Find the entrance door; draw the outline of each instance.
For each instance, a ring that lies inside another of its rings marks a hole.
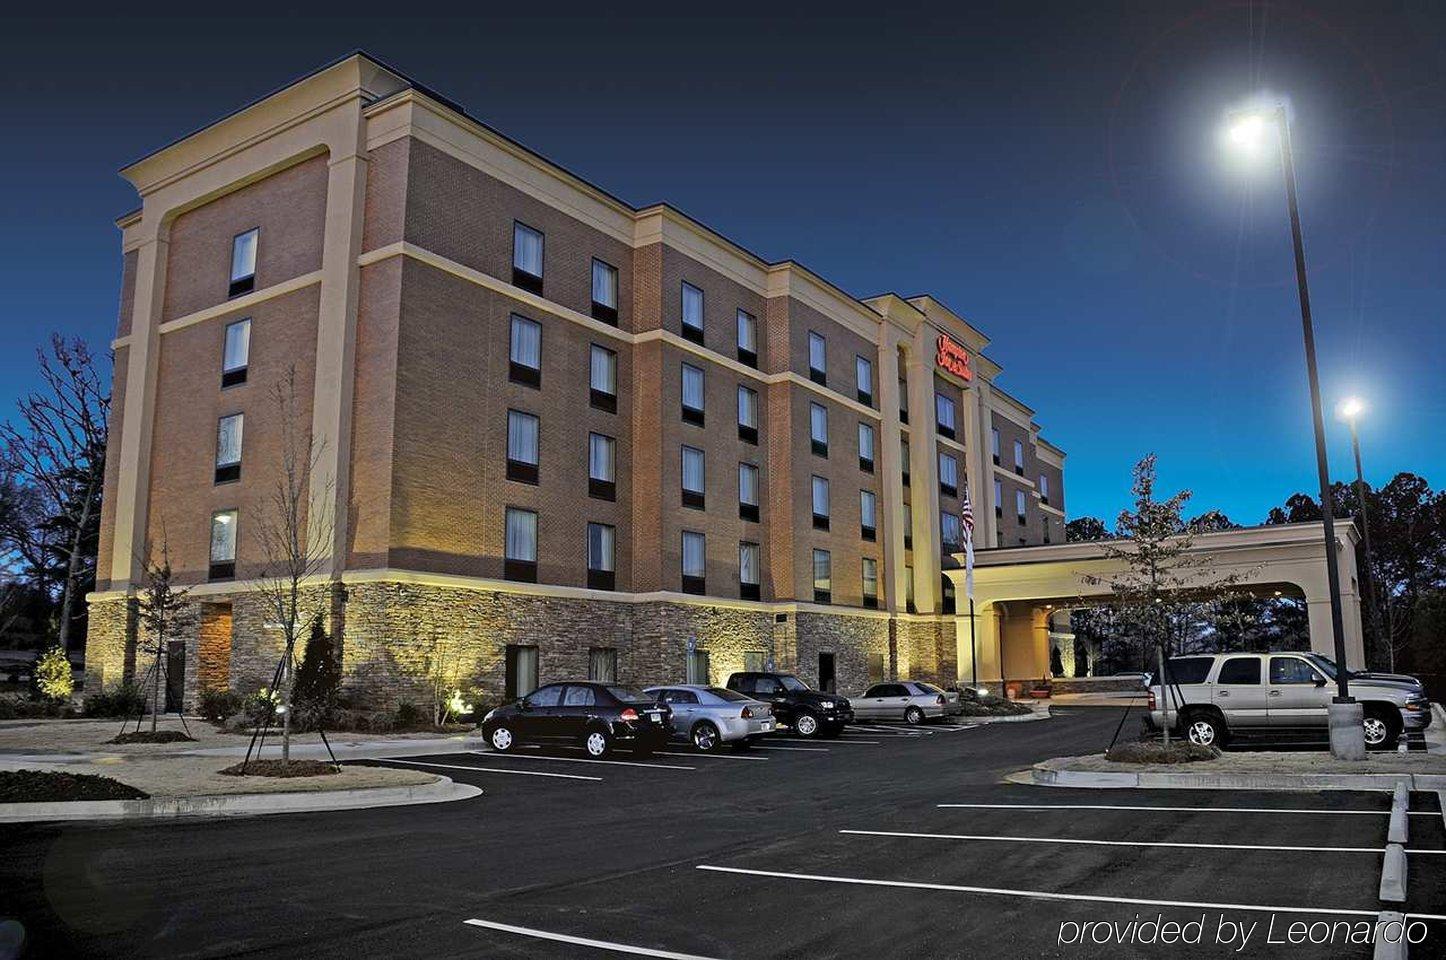
[[[830,652],[820,652],[819,657],[819,691],[831,693],[836,692],[835,664],[835,655]]]
[[[505,684],[504,699],[509,702],[519,699],[537,689],[538,683],[538,647],[531,645],[507,645],[505,657]]]
[[[167,649],[165,699],[164,712],[182,712],[185,683],[185,641],[168,641]]]

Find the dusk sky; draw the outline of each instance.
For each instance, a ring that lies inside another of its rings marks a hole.
[[[103,351],[113,334],[121,272],[116,216],[139,205],[117,168],[356,48],[364,49],[533,149],[635,205],[666,200],[768,260],[795,258],[853,295],[933,293],[993,339],[987,354],[1006,368],[999,385],[1034,408],[1046,437],[1065,449],[1067,513],[1112,517],[1127,501],[1130,464],[1155,451],[1165,487],[1192,487],[1198,512],[1216,506],[1241,523],[1259,523],[1270,506],[1316,485],[1300,325],[1279,161],[1237,163],[1219,143],[1225,111],[1264,92],[1289,101],[1326,403],[1358,391],[1371,405],[1362,431],[1368,481],[1409,469],[1446,485],[1446,325],[1446,15],[1438,3],[980,3],[852,14],[837,4],[797,13],[729,6],[720,14],[567,5],[470,5],[447,17],[444,5],[269,14],[251,6],[234,19],[146,8],[149,17],[8,19],[0,44],[7,142],[0,159],[7,195],[0,234],[0,414],[33,383],[33,348],[55,330],[79,333]],[[1343,480],[1351,471],[1346,430],[1330,418],[1332,471]]]

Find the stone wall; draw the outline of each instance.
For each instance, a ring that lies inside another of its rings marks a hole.
[[[823,614],[803,611],[797,615],[797,671],[800,677],[813,686],[819,686],[819,654],[826,652],[834,654],[836,691],[844,694],[861,693],[877,675],[881,666],[886,672],[889,654],[888,618]],[[873,655],[874,663],[871,671],[869,655]]]
[[[135,652],[133,603],[125,597],[113,597],[89,604],[87,638],[85,656],[85,693],[89,694],[112,688],[133,677]]]

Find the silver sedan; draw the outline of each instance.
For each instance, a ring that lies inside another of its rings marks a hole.
[[[777,727],[770,705],[729,689],[700,685],[681,684],[646,688],[644,693],[670,706],[675,737],[687,737],[699,751],[713,752],[726,743],[733,745],[735,749],[745,749],[752,739],[774,731]]]
[[[851,698],[855,717],[860,720],[902,720],[912,725],[922,724],[927,720],[944,718],[948,712],[948,699],[945,693],[932,685],[911,681],[895,681],[873,685],[861,696]]]

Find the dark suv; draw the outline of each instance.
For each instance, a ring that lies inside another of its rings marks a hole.
[[[791,728],[801,736],[810,738],[818,736],[836,737],[854,717],[850,702],[846,698],[813,690],[804,682],[792,674],[762,672],[739,672],[731,675],[726,684],[728,688],[770,704],[778,722]]]
[[[605,757],[616,745],[642,755],[664,746],[672,733],[670,708],[623,685],[580,681],[549,684],[514,702],[491,710],[482,721],[482,733],[489,745],[498,752],[508,752],[521,743],[559,741],[579,745],[593,758]]]

